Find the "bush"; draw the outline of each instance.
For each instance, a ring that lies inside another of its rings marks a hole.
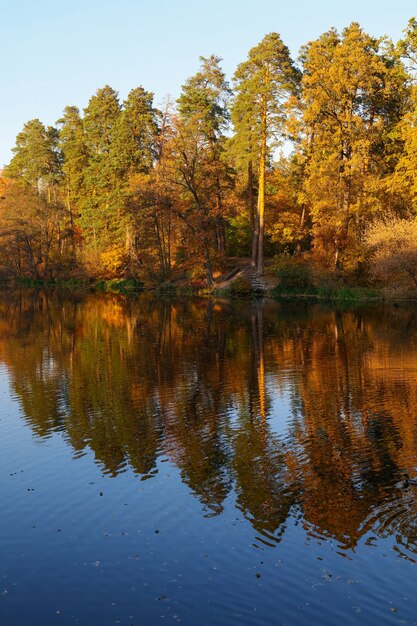
[[[249,280],[244,276],[238,276],[233,280],[226,286],[222,288],[214,288],[213,292],[215,295],[222,296],[230,297],[239,296],[247,296],[253,294],[253,289],[251,284]]]
[[[230,295],[247,295],[251,294],[253,290],[250,281],[246,277],[242,276],[238,276],[235,280],[231,282],[227,289],[227,293]]]
[[[279,285],[281,289],[299,290],[308,289],[313,286],[313,283],[311,269],[303,257],[292,257],[287,255],[283,255],[277,258],[276,265],[275,264],[277,276],[279,280]]]
[[[366,236],[366,242],[370,249],[371,255],[370,260],[372,273],[383,285],[406,290],[417,288],[417,220],[401,219],[391,217],[384,220],[378,220],[370,227]]]
[[[134,293],[143,290],[143,284],[135,278],[126,279],[100,280],[95,282],[90,285],[94,291],[100,291],[126,294],[127,293]]]
[[[159,295],[175,295],[177,292],[177,288],[175,284],[170,281],[167,280],[157,285],[156,290],[156,294]]]

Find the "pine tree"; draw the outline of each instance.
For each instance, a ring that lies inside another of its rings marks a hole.
[[[256,168],[258,172],[258,196],[257,209],[254,227],[252,251],[252,264],[259,275],[263,273],[264,218],[265,200],[265,176],[268,159],[282,137],[286,113],[285,103],[289,95],[297,90],[300,76],[291,59],[288,48],[284,45],[278,34],[270,33],[258,45],[250,50],[247,60],[238,66],[234,76],[235,96],[232,108],[232,119],[234,126],[234,151],[239,154],[239,160],[246,163],[249,171]]]
[[[189,124],[198,135],[206,146],[207,158],[211,162],[214,194],[216,206],[216,244],[217,252],[223,256],[225,252],[225,221],[223,197],[223,187],[227,179],[227,174],[223,156],[225,145],[225,132],[227,131],[230,117],[228,107],[231,92],[224,73],[220,66],[221,58],[212,54],[210,57],[200,57],[201,65],[200,70],[186,81],[182,88],[182,92],[178,100],[179,113],[184,125]]]
[[[86,195],[80,211],[80,220],[85,240],[93,255],[103,251],[110,245],[117,246],[124,231],[122,220],[122,203],[120,191],[120,183],[116,175],[117,168],[112,157],[112,145],[121,111],[117,93],[109,85],[97,91],[95,95],[91,98],[84,112],[84,124],[85,138],[88,155],[88,166],[85,172],[84,180]]]
[[[155,160],[158,131],[158,121],[161,113],[153,105],[153,94],[144,90],[143,87],[138,87],[130,91],[127,98],[123,103],[122,109],[117,121],[111,147],[111,153],[113,164],[117,171],[118,176],[125,177],[132,174],[141,173],[148,173],[151,169]]]
[[[58,133],[54,127],[45,127],[39,119],[34,119],[27,122],[21,132],[17,135],[15,147],[12,149],[14,156],[5,171],[4,175],[21,180],[35,188],[38,193],[45,191],[50,200],[52,186],[57,183],[61,174],[62,156],[58,147]]]
[[[57,122],[60,128],[59,133],[59,144],[63,157],[63,181],[65,202],[69,216],[71,236],[74,251],[75,253],[74,231],[75,226],[82,204],[85,199],[86,190],[84,181],[88,164],[88,155],[83,124],[78,108],[73,106],[67,106],[64,111],[63,117]]]

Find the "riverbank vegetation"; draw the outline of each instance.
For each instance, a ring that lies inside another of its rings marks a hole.
[[[2,174],[0,197],[0,277],[40,281],[111,281],[156,287],[165,293],[180,288],[236,291],[271,288],[302,293],[378,288],[417,290],[417,21],[411,18],[400,42],[369,35],[355,22],[339,33],[332,29],[304,46],[296,60],[278,34],[270,33],[247,54],[229,84],[218,56],[201,57],[199,70],[185,81],[176,103],[169,98],[158,108],[146,87],[134,87],[123,102],[110,85],[97,90],[82,113],[74,106],[67,106],[55,126],[46,126],[38,119],[29,120],[17,137],[13,158]]]

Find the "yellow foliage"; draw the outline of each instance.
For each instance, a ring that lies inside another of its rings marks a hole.
[[[378,220],[368,230],[366,241],[372,252],[371,262],[374,275],[387,285],[402,289],[417,288],[417,220],[400,219],[390,216],[389,220]]]
[[[106,276],[111,277],[116,276],[120,274],[125,264],[125,248],[120,245],[116,245],[100,253],[100,266]]]

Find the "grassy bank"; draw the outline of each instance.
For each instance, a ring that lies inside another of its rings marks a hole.
[[[9,281],[4,281],[0,283],[3,288],[60,289],[65,289],[76,292],[96,292],[126,294],[136,294],[144,291],[152,292],[158,297],[170,298],[175,297],[189,297],[260,298],[267,297],[279,300],[310,300],[353,302],[380,302],[417,301],[417,292],[408,292],[390,291],[380,288],[350,287],[344,286],[292,286],[280,284],[270,287],[265,291],[255,291],[246,279],[240,278],[221,289],[217,287],[207,288],[196,287],[186,282],[177,283],[167,281],[158,285],[145,285],[136,279],[124,279],[94,280],[85,278],[40,280],[29,278],[22,278]]]
[[[269,294],[276,299],[290,299],[309,298],[325,300],[357,301],[355,302],[374,300],[383,300],[387,298],[381,290],[359,287],[331,287],[327,286],[317,287],[309,287],[308,289],[300,287],[288,287],[276,286]]]
[[[143,286],[141,282],[134,279],[113,279],[109,280],[73,279],[56,279],[44,280],[28,278],[15,279],[12,283],[6,283],[9,285],[20,288],[24,287],[29,288],[42,288],[53,289],[57,288],[78,291],[89,291],[118,293],[137,293],[143,290]]]

